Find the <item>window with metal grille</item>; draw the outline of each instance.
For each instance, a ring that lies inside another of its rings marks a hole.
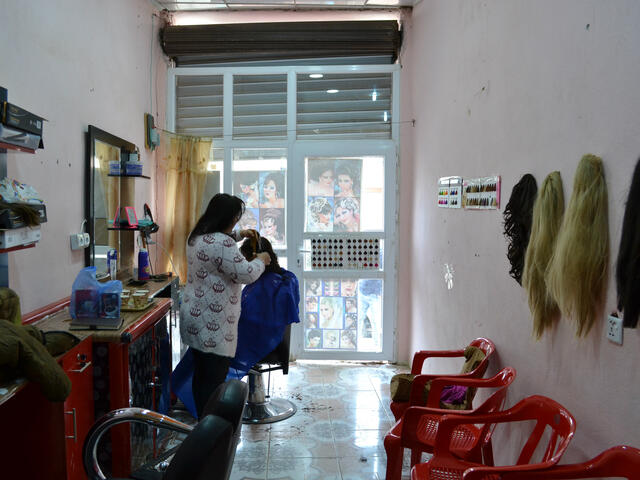
[[[287,74],[277,74],[275,75],[234,75],[233,80],[233,138],[287,138]]]
[[[392,75],[388,73],[354,74],[297,74],[297,123],[296,130],[298,139],[312,138],[319,139],[366,138],[391,138],[391,107]]]
[[[181,134],[217,138],[223,138],[223,75],[210,75],[194,76],[184,75],[177,76],[176,89],[176,132]]]

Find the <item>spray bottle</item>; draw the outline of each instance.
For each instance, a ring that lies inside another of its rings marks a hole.
[[[149,257],[148,252],[146,248],[140,248],[138,256],[138,280],[148,280],[150,277],[150,272]]]

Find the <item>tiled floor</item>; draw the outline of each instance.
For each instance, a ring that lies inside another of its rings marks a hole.
[[[271,374],[271,397],[290,399],[297,407],[297,412],[293,417],[273,424],[244,425],[230,480],[310,480],[314,479],[333,480],[381,480],[385,478],[386,458],[383,442],[386,431],[392,426],[393,416],[389,408],[389,380],[396,373],[407,369],[385,364],[369,364],[328,362],[296,362],[290,365],[289,375],[284,376],[279,370]],[[408,466],[402,474],[408,479]]]

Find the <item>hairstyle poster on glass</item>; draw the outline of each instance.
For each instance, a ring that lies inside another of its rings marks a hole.
[[[360,232],[360,199],[362,184],[362,159],[336,159],[312,158],[307,161],[306,204],[307,232]]]
[[[381,351],[381,313],[382,279],[307,279],[304,283],[304,339],[305,349],[314,349],[323,350],[332,349],[362,351]]]
[[[284,171],[239,171],[234,173],[233,180],[233,193],[244,201],[246,209],[244,214],[238,223],[238,229],[257,229],[261,235],[269,240],[274,247],[280,247],[285,245],[285,191],[286,179]]]

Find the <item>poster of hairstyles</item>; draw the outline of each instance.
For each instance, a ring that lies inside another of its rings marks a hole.
[[[245,211],[238,224],[239,229],[256,229],[276,247],[281,247],[285,245],[286,241],[285,221],[286,217],[285,202],[285,194],[286,176],[284,171],[239,171],[233,173],[233,194],[245,201]]]
[[[308,279],[304,281],[305,302],[304,323],[305,349],[335,349],[365,351],[381,351],[381,327],[382,283],[381,279],[345,279]]]
[[[334,159],[317,158],[308,160],[307,167],[306,222],[307,232],[360,232],[360,194],[362,187],[362,159]]]

